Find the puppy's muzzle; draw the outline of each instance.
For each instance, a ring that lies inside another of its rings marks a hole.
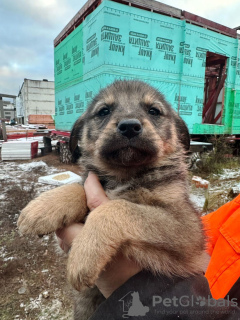
[[[142,131],[143,130],[142,125],[139,120],[135,119],[124,119],[119,122],[117,129],[120,134],[128,138],[129,139],[131,139],[140,134]]]

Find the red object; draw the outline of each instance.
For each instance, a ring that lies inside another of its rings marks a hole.
[[[33,132],[30,132],[26,133],[8,133],[7,136],[8,139],[13,139],[24,138],[33,137],[34,135],[34,133]]]
[[[71,132],[70,131],[66,131],[52,130],[51,133],[52,135],[55,134],[58,136],[70,137]]]
[[[38,153],[38,141],[35,141],[31,143],[31,157],[34,158]]]
[[[208,252],[211,256],[211,259],[205,275],[208,280],[212,295],[214,299],[224,298],[240,276],[240,195],[235,198],[235,199],[221,207],[214,212],[202,217],[208,239]]]
[[[207,19],[191,13],[186,11],[182,11],[182,14],[183,16],[186,20],[201,26],[207,28],[208,28],[217,32],[219,32],[228,36],[236,38],[237,36],[237,30],[235,29],[230,28],[220,24]]]

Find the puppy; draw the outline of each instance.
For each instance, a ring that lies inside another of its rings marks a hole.
[[[88,319],[102,298],[92,299],[93,290],[98,295],[97,289],[85,289],[94,285],[101,272],[119,251],[134,261],[143,269],[170,276],[175,275],[184,277],[202,272],[202,255],[205,247],[203,230],[199,216],[189,199],[188,190],[188,175],[185,154],[189,147],[189,135],[186,125],[157,90],[145,83],[138,81],[117,81],[101,91],[93,100],[86,111],[76,122],[71,133],[70,148],[75,158],[79,158],[81,166],[84,170],[84,181],[89,171],[96,173],[110,201],[98,207],[87,216],[88,212],[84,188],[77,184],[63,186],[44,193],[28,204],[19,217],[18,226],[22,233],[47,234],[72,223],[86,221],[82,231],[74,240],[68,260],[68,278],[73,287],[82,293],[75,314],[75,319]],[[92,300],[98,301],[90,307]]]

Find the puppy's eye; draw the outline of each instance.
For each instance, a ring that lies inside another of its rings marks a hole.
[[[98,116],[101,116],[102,117],[107,115],[110,114],[110,109],[107,107],[102,108],[98,113]]]
[[[150,108],[148,111],[149,114],[155,116],[159,116],[161,114],[160,110],[159,110],[155,108]]]

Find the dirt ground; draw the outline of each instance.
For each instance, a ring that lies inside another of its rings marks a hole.
[[[8,161],[0,162],[0,275],[0,320],[23,320],[27,319],[31,320],[64,319],[70,319],[72,310],[71,301],[71,291],[66,279],[66,258],[64,254],[57,253],[55,240],[53,235],[47,236],[40,238],[29,236],[21,236],[16,227],[16,223],[20,210],[36,195],[44,191],[55,187],[38,183],[38,177],[62,171],[72,171],[79,174],[79,168],[75,165],[60,164],[57,154],[53,153],[44,157],[39,157],[33,160],[9,162]],[[29,170],[28,163],[44,161],[45,166],[37,166]]]
[[[71,289],[66,280],[66,256],[57,253],[55,240],[53,235],[45,236],[41,238],[21,236],[16,227],[16,221],[22,208],[35,196],[48,189],[55,187],[38,183],[38,177],[69,170],[79,174],[79,169],[77,165],[68,165],[60,163],[58,155],[54,153],[27,161],[8,161],[0,162],[0,277],[0,320],[24,320],[71,319],[72,308],[71,303]],[[231,190],[233,186],[238,187],[240,180],[240,167],[233,170],[226,169],[222,175],[212,177],[209,193],[208,213],[232,198]],[[205,201],[205,190],[192,187],[192,198],[201,211]],[[37,166],[31,166],[33,162]]]

